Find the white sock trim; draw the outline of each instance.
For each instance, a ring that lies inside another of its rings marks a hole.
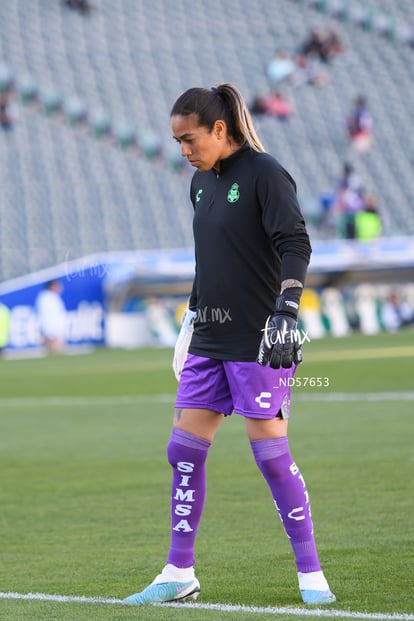
[[[171,564],[167,564],[163,569],[161,573],[154,579],[153,584],[176,581],[179,582],[188,582],[194,579],[195,577],[194,567],[184,568],[179,568]]]
[[[298,572],[298,578],[299,586],[300,590],[309,590],[328,591],[329,587],[328,583],[322,571],[318,571],[306,573]]]

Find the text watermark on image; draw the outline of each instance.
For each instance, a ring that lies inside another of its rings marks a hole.
[[[330,386],[330,379],[326,376],[322,377],[316,376],[305,376],[303,377],[293,377],[279,378],[279,383],[277,388],[293,387],[308,388],[326,388]]]
[[[103,278],[108,275],[108,266],[96,261],[91,263],[80,260],[71,260],[69,255],[71,251],[67,250],[64,263],[65,267],[65,279],[69,282],[75,279],[85,278],[87,276],[95,276],[99,278]]]
[[[266,331],[268,340],[271,345],[297,343],[302,346],[306,342],[312,342],[308,334],[305,330],[301,329],[289,330],[272,330],[271,328],[265,327],[263,331]]]
[[[223,308],[219,307],[215,308],[210,308],[206,306],[197,310],[197,315],[195,321],[198,323],[205,323],[209,322],[214,323],[218,323],[222,324],[226,322],[231,322],[232,320],[229,308]]]

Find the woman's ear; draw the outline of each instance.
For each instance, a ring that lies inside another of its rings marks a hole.
[[[227,131],[227,127],[224,121],[222,120],[217,120],[214,125],[213,129],[214,133],[218,139],[221,139],[226,136]]]

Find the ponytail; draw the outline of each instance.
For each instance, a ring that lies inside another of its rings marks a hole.
[[[255,130],[250,113],[240,92],[235,86],[229,83],[222,83],[216,86],[217,92],[229,109],[233,118],[234,134],[233,136],[239,144],[247,143],[252,149],[263,153],[265,150]]]

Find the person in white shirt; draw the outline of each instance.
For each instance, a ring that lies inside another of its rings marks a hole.
[[[46,349],[50,352],[63,352],[66,342],[65,330],[66,326],[66,308],[62,299],[63,284],[58,280],[52,280],[47,283],[45,287],[39,294],[36,300],[36,310],[39,321],[39,327]]]

